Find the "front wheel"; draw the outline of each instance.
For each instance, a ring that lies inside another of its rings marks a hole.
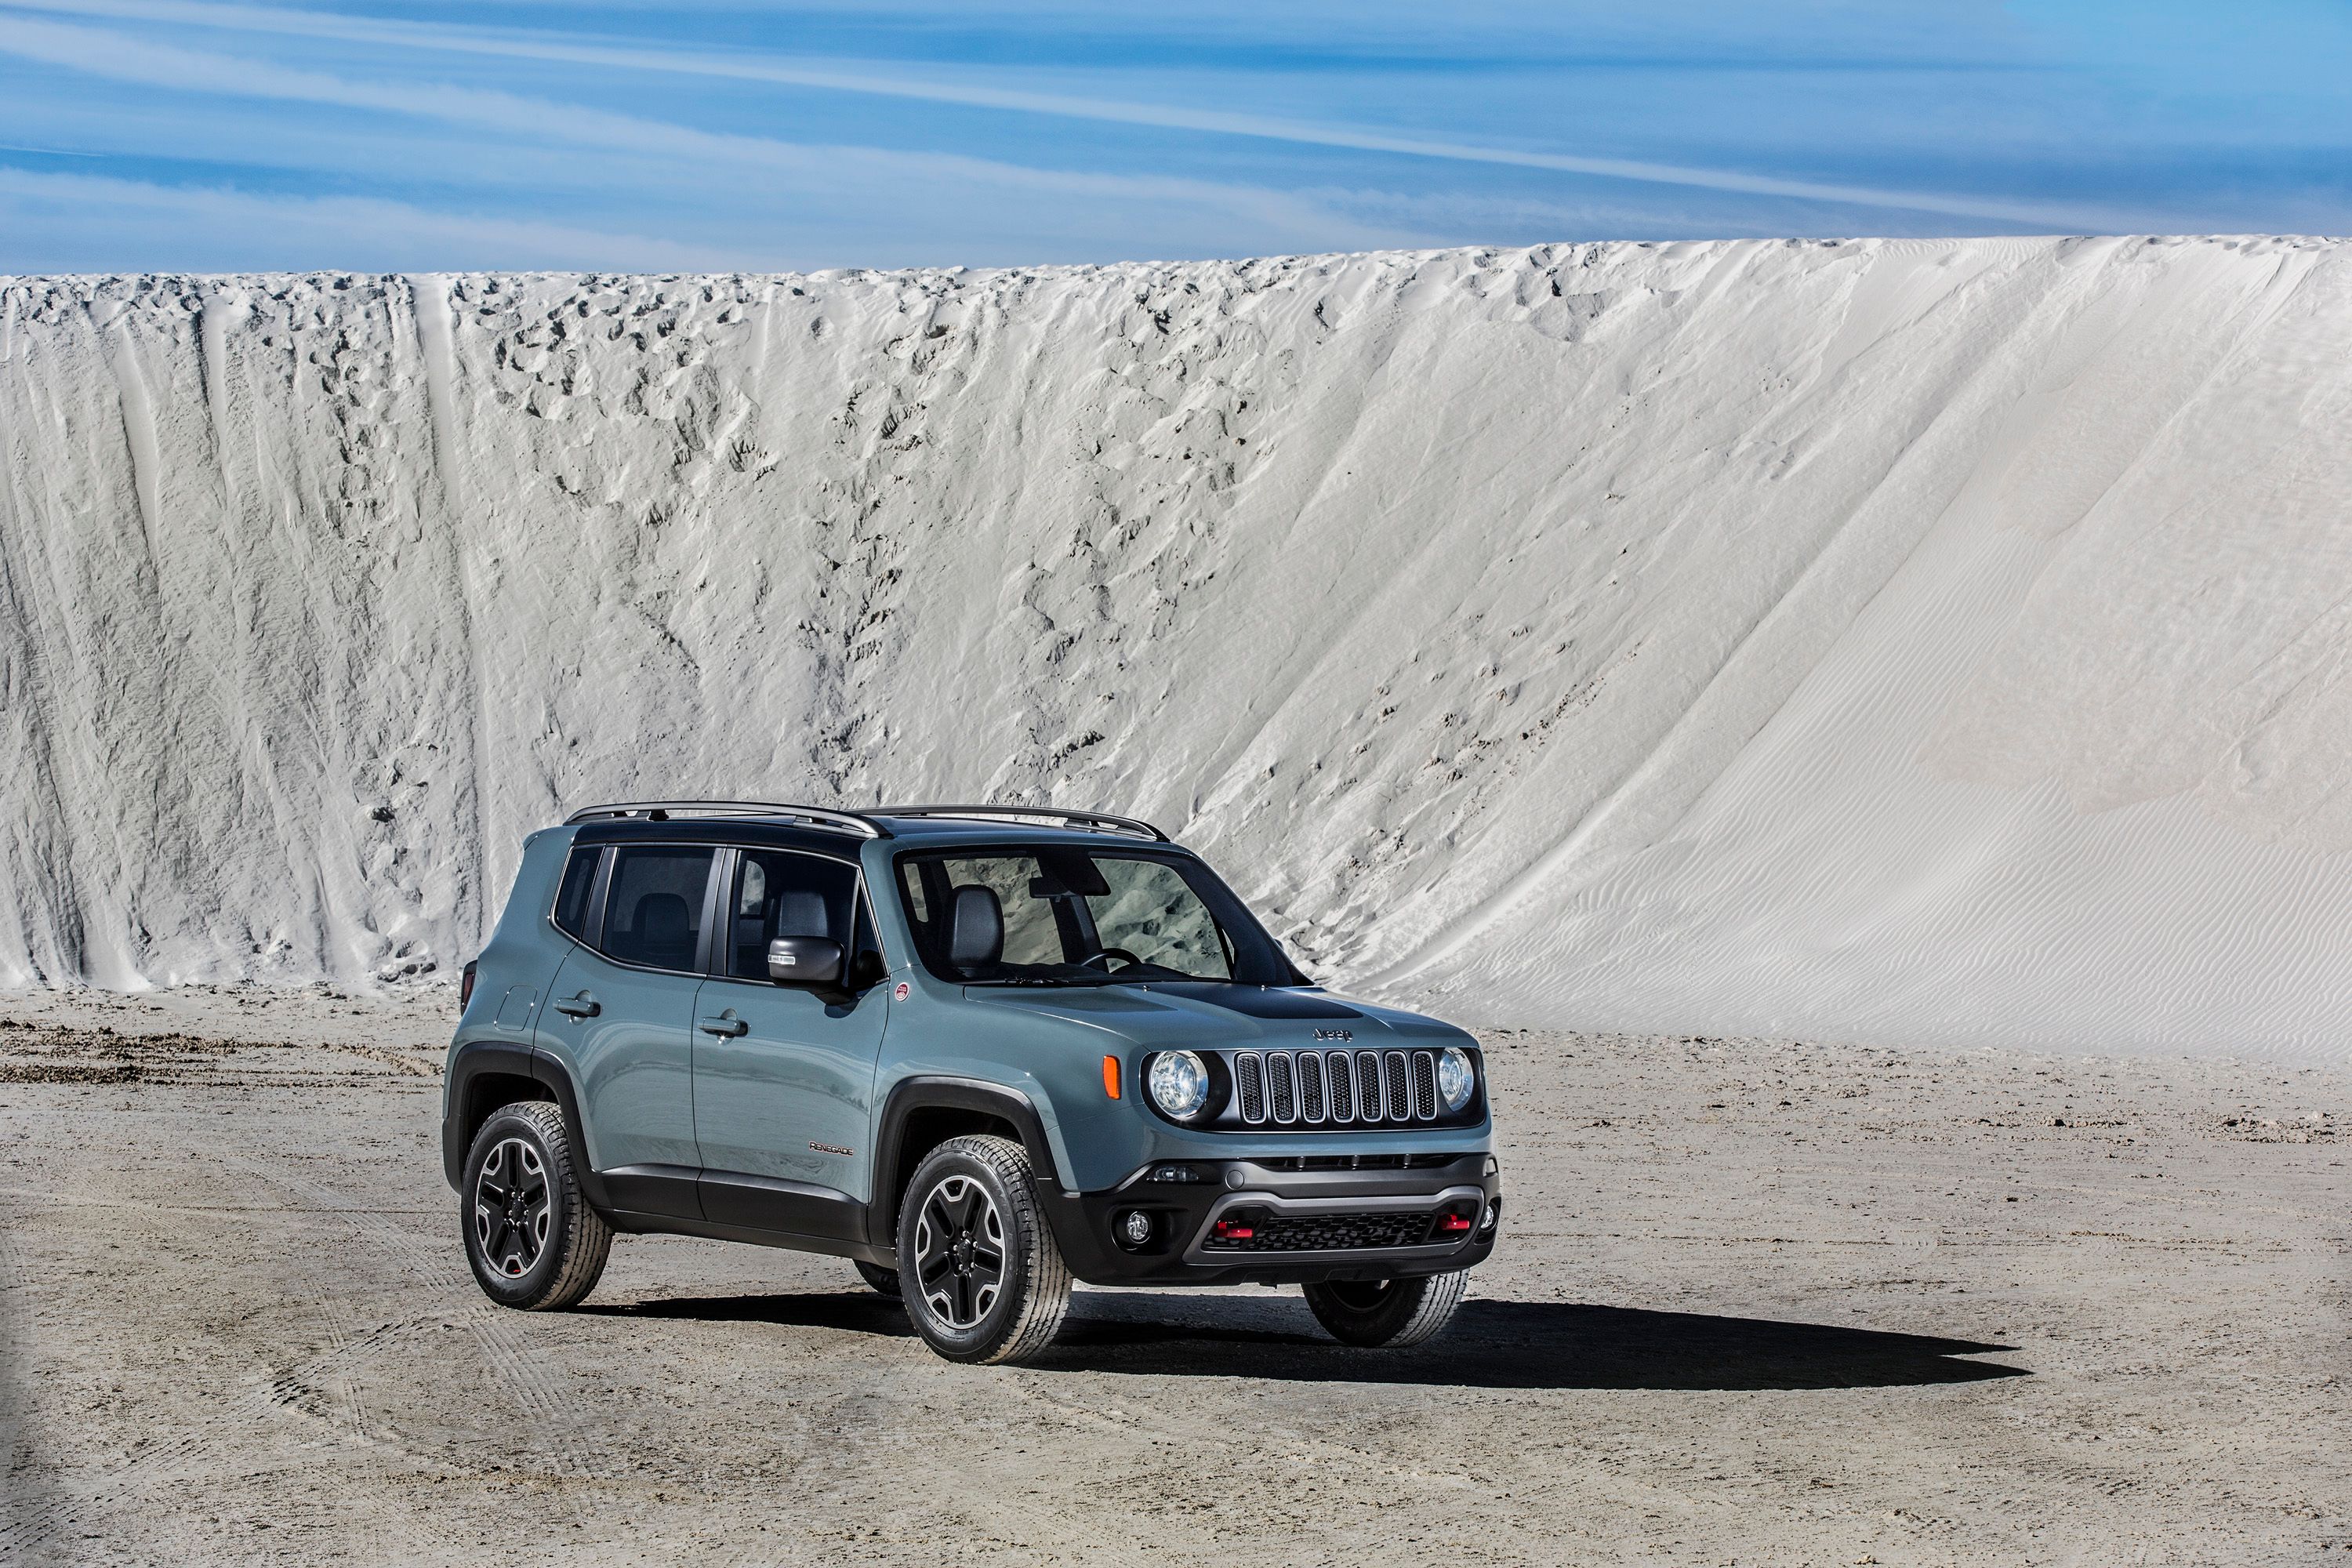
[[[1431,1340],[1447,1326],[1465,1295],[1467,1269],[1429,1276],[1370,1281],[1335,1281],[1304,1286],[1304,1294],[1311,1310],[1328,1331],[1345,1343],[1366,1348],[1407,1348]]]
[[[1000,1136],[969,1135],[949,1139],[925,1156],[906,1190],[896,1231],[900,1291],[914,1328],[933,1351],[950,1360],[972,1363],[1029,1361],[1050,1346],[1068,1309],[1071,1278],[1045,1223],[1029,1162],[1021,1145]]]
[[[578,1185],[574,1155],[558,1107],[544,1100],[511,1103],[493,1112],[476,1134],[464,1168],[459,1215],[468,1262],[482,1291],[503,1305],[525,1310],[559,1310],[574,1305],[593,1289],[604,1270],[614,1234],[608,1224],[588,1205]]]

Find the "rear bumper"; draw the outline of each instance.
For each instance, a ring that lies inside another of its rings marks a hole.
[[[1064,1258],[1076,1278],[1096,1285],[1295,1283],[1405,1277],[1471,1268],[1489,1257],[1499,1234],[1500,1177],[1492,1156],[1480,1151],[1413,1170],[1285,1170],[1244,1160],[1188,1163],[1207,1179],[1188,1184],[1155,1180],[1150,1166],[1113,1188],[1087,1194],[1045,1195],[1048,1216]],[[1123,1221],[1137,1212],[1148,1216],[1151,1234],[1139,1246],[1123,1240]],[[1469,1215],[1468,1230],[1447,1231],[1448,1215]]]

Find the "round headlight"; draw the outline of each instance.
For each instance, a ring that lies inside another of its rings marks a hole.
[[[1188,1120],[1200,1113],[1207,1101],[1210,1085],[1209,1074],[1200,1057],[1190,1051],[1179,1050],[1156,1054],[1147,1073],[1148,1089],[1155,1105],[1164,1113],[1178,1120]]]
[[[1437,1085],[1445,1110],[1457,1113],[1469,1102],[1475,1088],[1475,1075],[1472,1058],[1466,1050],[1458,1047],[1448,1047],[1440,1055],[1437,1069]]]

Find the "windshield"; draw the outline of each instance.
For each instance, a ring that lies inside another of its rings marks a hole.
[[[1286,985],[1303,983],[1279,949],[1206,868],[1190,857],[1056,847],[1008,850],[968,848],[904,855],[897,864],[906,909],[926,966],[942,978],[979,984],[1080,984],[1184,980]]]

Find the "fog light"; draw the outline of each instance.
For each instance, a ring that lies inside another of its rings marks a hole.
[[[1130,1210],[1123,1214],[1118,1220],[1118,1232],[1123,1244],[1131,1248],[1139,1247],[1149,1243],[1152,1237],[1153,1226],[1150,1214],[1139,1210]]]
[[[1488,1201],[1478,1230],[1481,1236],[1495,1232],[1498,1223],[1500,1211],[1500,1199]]]

